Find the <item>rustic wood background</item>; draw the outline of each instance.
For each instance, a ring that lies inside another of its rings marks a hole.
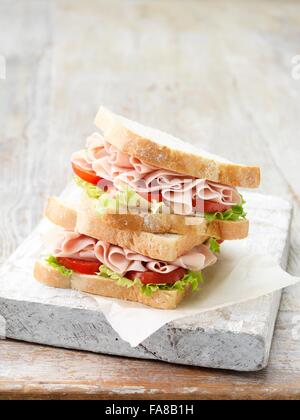
[[[261,165],[263,179],[261,191],[282,196],[294,202],[294,211],[288,272],[300,276],[300,128],[300,74],[294,57],[300,54],[300,2],[295,0],[281,1],[229,1],[173,0],[149,1],[137,0],[25,0],[0,0],[0,55],[6,59],[6,79],[0,79],[0,242],[2,262],[30,232],[41,217],[45,199],[49,193],[59,193],[70,177],[69,158],[71,152],[82,146],[86,135],[93,130],[93,119],[100,104],[104,104],[133,118],[169,131],[237,162]],[[300,397],[300,286],[285,291],[278,320],[269,369],[257,374],[231,374],[146,362],[86,354],[4,341],[0,342],[0,395],[5,396],[92,396],[96,397],[142,395],[191,398],[236,397]]]

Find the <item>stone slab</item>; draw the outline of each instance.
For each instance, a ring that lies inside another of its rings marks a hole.
[[[269,356],[275,323],[280,301],[281,291],[248,302],[209,312],[193,317],[181,319],[167,324],[137,347],[133,348],[119,337],[107,322],[103,314],[97,310],[93,299],[76,291],[47,288],[35,282],[31,275],[24,275],[24,261],[31,257],[35,242],[38,248],[38,231],[34,231],[24,242],[11,257],[0,271],[0,313],[5,320],[7,337],[14,339],[60,347],[109,354],[157,360],[182,364],[242,371],[253,371],[262,369],[267,365]],[[248,205],[247,209],[251,225],[251,242],[265,248],[285,267],[287,261],[289,241],[289,228],[291,216],[291,205],[280,198],[247,193],[246,197]]]

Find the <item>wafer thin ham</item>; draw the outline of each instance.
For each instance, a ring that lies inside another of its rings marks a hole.
[[[130,271],[136,271],[140,272],[151,271],[163,274],[172,272],[181,267],[187,270],[200,271],[206,267],[216,262],[216,256],[209,250],[208,246],[202,244],[195,247],[187,253],[173,261],[168,263],[163,261],[159,261],[142,255],[128,249],[117,246],[104,241],[98,241],[85,235],[74,232],[64,231],[58,234],[56,246],[55,244],[53,255],[57,257],[63,257],[79,259],[99,260],[103,264],[118,274],[123,275]]]
[[[165,205],[172,208],[175,214],[186,215],[193,215],[195,211],[193,203],[197,200],[201,203],[206,200],[213,201],[217,203],[230,206],[241,203],[241,198],[236,188],[204,179],[199,179],[179,174],[171,171],[158,169],[144,163],[140,160],[120,151],[114,146],[105,141],[100,134],[95,133],[87,139],[87,150],[82,150],[73,154],[71,159],[73,163],[85,170],[93,170],[100,177],[113,183],[116,190],[121,190],[125,184],[137,193],[141,194],[145,194],[161,192],[162,198]]]

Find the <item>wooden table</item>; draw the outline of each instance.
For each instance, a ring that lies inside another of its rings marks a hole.
[[[300,73],[296,67],[300,35],[300,3],[296,1],[184,1],[69,1],[16,1],[13,8],[9,0],[0,0],[0,54],[6,58],[6,80],[0,79],[0,192],[0,224],[1,262],[5,259],[30,232],[41,217],[45,198],[60,191],[70,177],[68,160],[71,152],[82,146],[86,135],[93,129],[92,122],[99,104],[103,103],[131,117],[166,130],[236,161],[261,165],[263,178],[261,191],[279,195],[292,200],[295,206],[291,235],[291,247],[288,270],[293,274],[300,274],[300,210],[299,157]],[[4,398],[300,398],[300,286],[285,291],[278,320],[269,368],[261,372],[252,374],[238,374],[69,351],[7,341],[0,341],[0,396]]]

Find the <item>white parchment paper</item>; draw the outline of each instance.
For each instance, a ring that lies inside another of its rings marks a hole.
[[[300,282],[300,277],[293,277],[280,268],[279,264],[271,256],[249,253],[248,240],[223,243],[220,260],[213,266],[204,271],[205,284],[202,289],[186,299],[174,310],[161,310],[149,308],[144,305],[116,300],[112,300],[108,306],[107,299],[94,296],[99,308],[105,315],[107,320],[124,341],[129,342],[131,346],[136,346],[168,322],[181,318],[198,314],[202,312],[213,310],[257,298],[275,291]]]

